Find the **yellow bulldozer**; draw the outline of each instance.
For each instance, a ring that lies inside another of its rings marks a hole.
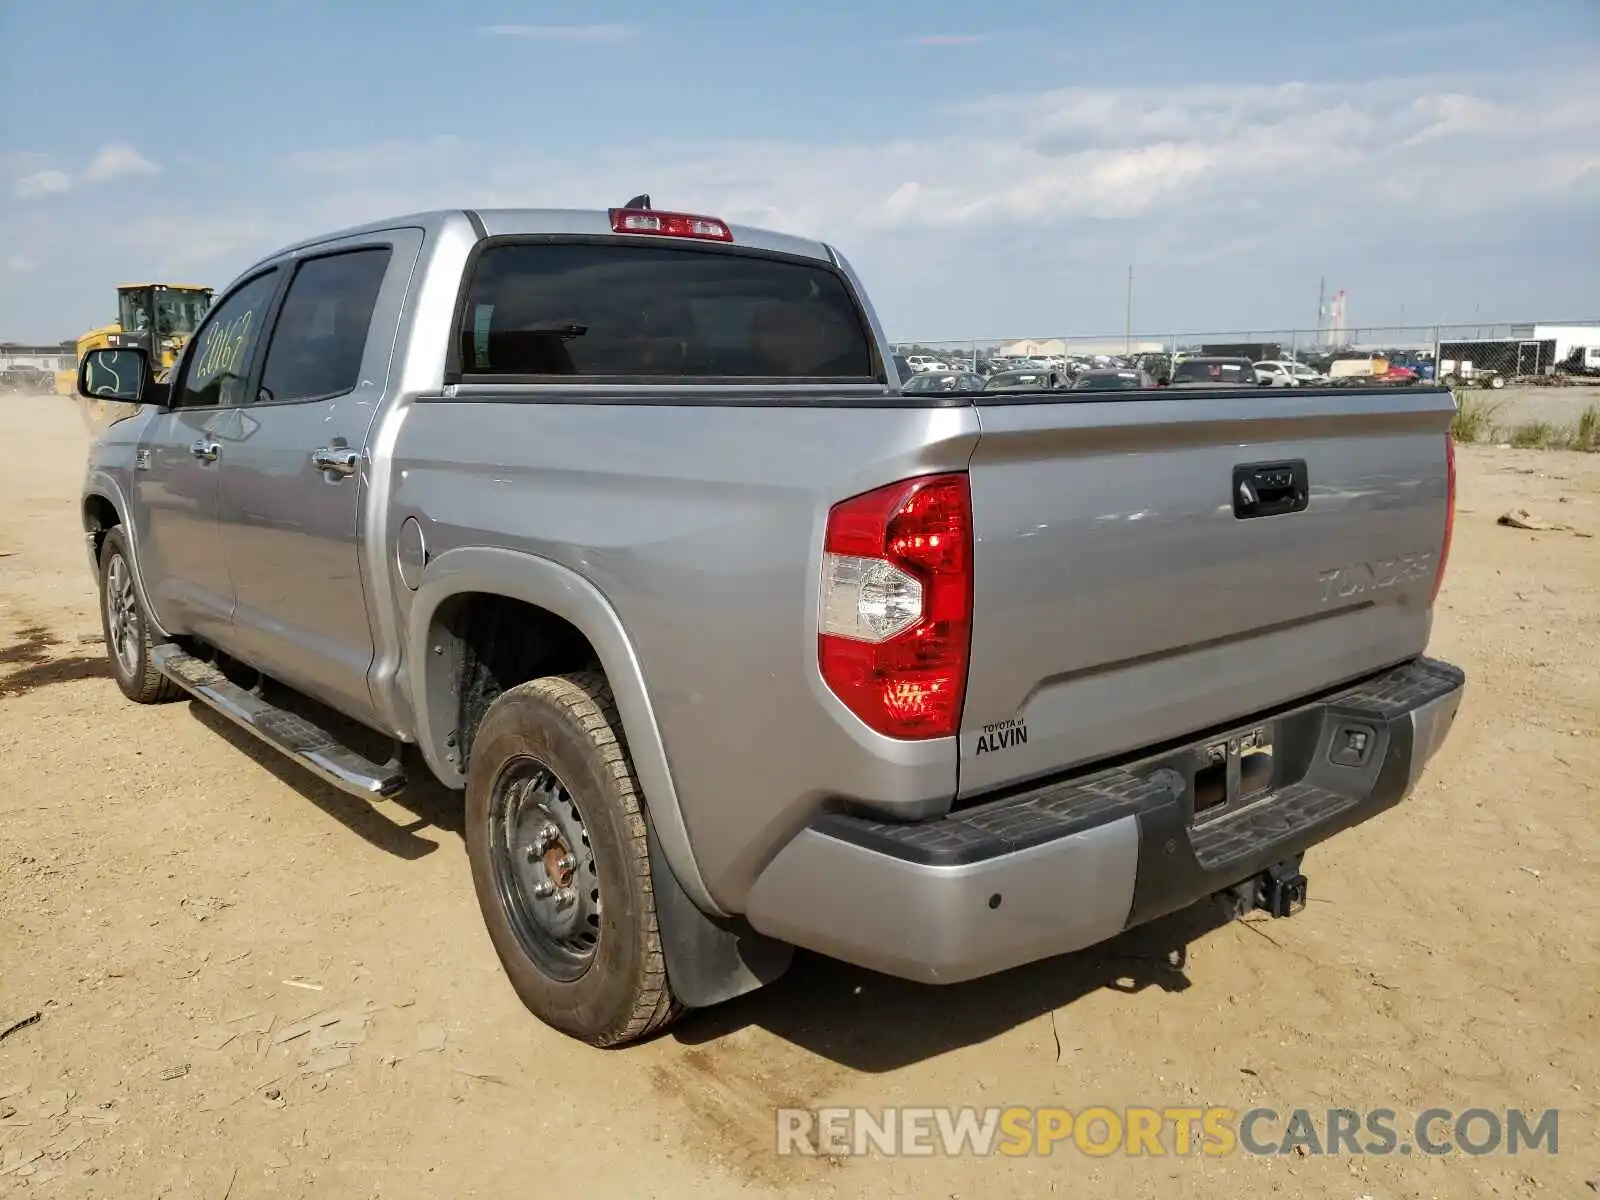
[[[213,296],[213,289],[209,287],[163,283],[143,283],[118,286],[118,321],[92,330],[77,339],[76,351],[79,362],[89,350],[100,348],[143,348],[148,352],[152,366],[158,375],[170,369],[187,340],[192,336],[209,307]]]
[[[157,379],[164,379],[209,309],[214,294],[211,287],[166,283],[143,283],[118,286],[118,321],[93,329],[78,338],[76,344],[76,362],[79,366],[90,351],[105,348],[144,348]],[[110,402],[93,401],[83,415],[92,429],[103,425],[115,415],[105,410]],[[58,391],[76,395],[76,371],[68,378],[58,378]]]

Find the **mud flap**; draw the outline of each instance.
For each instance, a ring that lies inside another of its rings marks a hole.
[[[792,946],[760,935],[739,918],[711,917],[700,910],[683,890],[662,853],[647,809],[645,815],[654,896],[669,981],[675,997],[687,1007],[709,1007],[752,991],[783,976],[795,953]]]

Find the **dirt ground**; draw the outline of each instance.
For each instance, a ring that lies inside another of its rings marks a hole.
[[[1411,801],[1308,855],[1313,902],[1300,917],[1205,927],[1184,915],[1100,948],[955,989],[921,988],[806,956],[777,987],[690,1018],[651,1044],[600,1053],[549,1032],[522,1009],[501,974],[473,900],[455,798],[433,786],[373,808],[319,785],[192,703],[141,709],[124,701],[106,674],[94,591],[75,514],[85,438],[72,400],[40,398],[0,402],[0,850],[0,1030],[37,1011],[42,1019],[0,1040],[0,1195],[129,1198],[582,1196],[733,1197],[1323,1196],[1341,1198],[1580,1197],[1600,1175],[1600,540],[1600,486],[1600,456],[1464,448],[1456,541],[1431,648],[1469,671],[1469,691],[1452,737]],[[1049,1158],[777,1158],[771,1110],[790,1105],[1194,1105],[1391,1108],[1406,1116],[1428,1107],[1561,1109],[1559,1154],[1479,1157],[1088,1158],[1069,1148]],[[1513,506],[1579,532],[1527,532],[1495,524]]]

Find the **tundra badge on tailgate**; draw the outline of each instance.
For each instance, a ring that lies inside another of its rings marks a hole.
[[[1395,557],[1322,570],[1317,576],[1322,586],[1321,601],[1326,603],[1334,599],[1344,600],[1372,591],[1384,589],[1406,580],[1431,578],[1434,556],[1431,551],[1405,553]]]

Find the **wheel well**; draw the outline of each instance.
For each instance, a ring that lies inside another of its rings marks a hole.
[[[91,495],[85,498],[83,506],[83,528],[91,538],[96,559],[97,561],[105,538],[110,529],[120,524],[120,517],[112,502],[100,495]]]
[[[444,739],[444,756],[465,774],[475,733],[490,705],[502,692],[536,677],[598,667],[598,656],[588,638],[566,619],[538,606],[498,594],[466,593],[447,598],[434,613],[429,627],[428,701],[432,723]]]

